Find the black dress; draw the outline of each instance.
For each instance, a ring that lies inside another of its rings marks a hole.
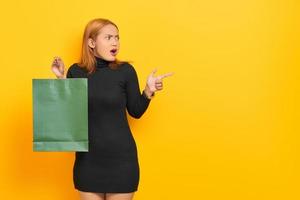
[[[73,170],[73,180],[74,186],[77,190],[89,192],[108,193],[125,193],[137,191],[139,182],[140,173],[138,160],[137,147],[128,123],[126,113],[126,108],[131,117],[140,118],[146,110],[151,100],[147,98],[144,92],[140,92],[137,74],[133,66],[127,62],[123,64],[117,69],[112,69],[107,65],[110,62],[95,56],[97,62],[95,74],[87,75],[86,71],[79,67],[76,62],[68,69],[67,78],[88,78],[88,118],[89,152],[75,152],[75,160]]]

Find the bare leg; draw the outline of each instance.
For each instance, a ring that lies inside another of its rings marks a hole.
[[[87,192],[79,191],[80,200],[105,200],[105,193],[97,193]]]
[[[106,193],[106,200],[132,200],[134,195],[134,192],[130,193]]]

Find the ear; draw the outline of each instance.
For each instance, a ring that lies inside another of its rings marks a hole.
[[[93,39],[92,38],[88,38],[88,46],[91,48],[95,48],[95,43]]]

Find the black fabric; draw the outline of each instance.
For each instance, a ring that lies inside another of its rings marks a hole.
[[[73,170],[73,180],[75,188],[81,191],[92,192],[99,192],[124,193],[137,191],[138,187],[140,174],[137,150],[137,147],[127,120],[126,109],[130,115],[135,118],[140,118],[146,110],[151,100],[146,97],[144,92],[140,92],[137,74],[134,68],[131,64],[127,63],[122,64],[119,69],[111,69],[108,65],[110,62],[96,56],[96,72],[88,76],[86,71],[79,67],[76,62],[68,69],[67,78],[88,78],[88,118],[89,152],[76,152]]]

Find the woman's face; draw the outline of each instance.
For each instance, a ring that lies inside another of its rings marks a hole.
[[[90,47],[94,49],[94,55],[104,59],[108,61],[114,61],[116,58],[117,52],[118,54],[120,47],[119,36],[118,29],[113,25],[109,24],[107,25],[106,25],[102,28],[97,36],[96,41],[91,40],[90,38],[88,43]]]

